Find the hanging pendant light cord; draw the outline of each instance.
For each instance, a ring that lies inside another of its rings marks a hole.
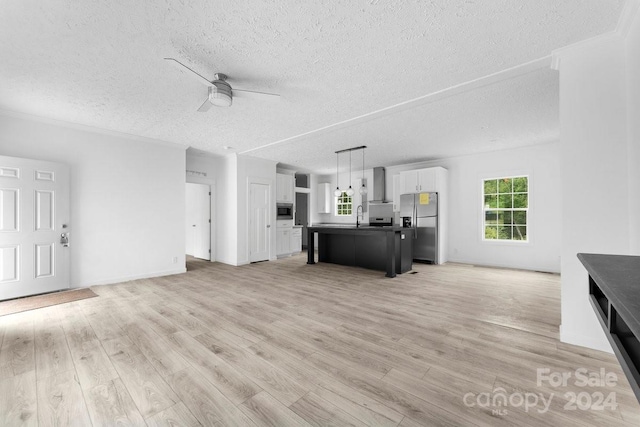
[[[349,153],[349,185],[346,193],[349,197],[353,196],[354,192],[351,181],[352,179],[352,151],[363,149],[363,180],[364,178],[364,149],[367,146],[360,146],[337,151],[336,152],[336,182],[337,186],[335,192],[336,197],[339,197],[344,191],[339,189],[339,154],[348,151]],[[361,193],[366,191],[366,187],[365,190],[361,189]]]
[[[349,151],[350,158],[349,161],[349,188],[351,188],[351,151]]]
[[[363,196],[367,193],[367,189],[365,183],[364,177],[365,163],[365,150],[366,146],[362,146],[364,147],[361,147],[362,153],[362,179],[361,186],[359,190],[360,194]]]
[[[339,188],[339,155],[340,154],[336,153],[336,190],[340,189]]]

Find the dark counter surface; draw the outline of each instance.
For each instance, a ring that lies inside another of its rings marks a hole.
[[[609,299],[620,315],[624,318],[634,335],[640,337],[640,256],[589,254],[579,253],[578,257],[590,275]]]
[[[404,229],[400,225],[389,226],[375,226],[364,224],[357,226],[354,224],[338,224],[322,223],[310,226],[307,228],[316,228],[324,230],[327,229],[345,230],[362,231],[399,231]]]

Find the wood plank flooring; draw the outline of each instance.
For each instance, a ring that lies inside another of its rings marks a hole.
[[[429,426],[433,425],[522,426],[631,426],[640,424],[640,408],[614,356],[558,342],[560,287],[558,275],[451,264],[440,266],[415,264],[414,273],[389,279],[379,272],[327,264],[307,265],[305,253],[286,259],[237,267],[189,259],[187,274],[92,287],[99,297],[0,317],[0,426],[76,425],[221,426]],[[575,372],[580,368],[595,375],[602,369],[617,376],[616,385],[584,387],[576,382]],[[546,368],[552,373],[573,375],[564,386],[537,382],[537,368]],[[599,397],[615,396],[615,405],[596,408]],[[523,399],[538,402],[526,409]]]

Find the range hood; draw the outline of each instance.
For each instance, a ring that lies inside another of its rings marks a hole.
[[[370,203],[385,203],[385,167],[373,167],[373,180],[371,198]]]

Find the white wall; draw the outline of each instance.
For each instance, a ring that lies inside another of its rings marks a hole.
[[[231,265],[237,265],[238,241],[238,181],[237,177],[238,165],[237,158],[234,154],[220,159],[216,173],[216,187],[217,191],[216,202],[216,260]]]
[[[627,86],[626,90],[627,96],[628,154],[629,176],[629,213],[630,253],[640,256],[640,128],[640,77],[640,32],[640,16],[637,12],[625,41],[625,53],[627,69]]]
[[[562,266],[562,312],[561,339],[566,342],[611,351],[610,347],[588,301],[588,274],[576,257],[577,253],[627,254],[638,251],[640,240],[638,233],[639,210],[638,201],[638,118],[640,96],[638,89],[638,61],[640,37],[637,15],[632,30],[628,35],[615,33],[558,52],[560,76],[560,109],[564,200]]]
[[[59,162],[69,164],[71,172],[70,190],[71,224],[71,287],[80,287],[183,272],[185,268],[184,248],[185,148],[104,132],[98,132],[87,128],[9,115],[0,115],[0,154],[10,156]]]
[[[457,157],[416,164],[390,167],[386,168],[386,199],[392,199],[392,185],[393,175],[405,170],[439,166],[446,168],[449,174],[448,223],[448,260],[452,262],[553,272],[560,272],[561,225],[560,220],[562,206],[561,179],[559,160],[560,147],[558,142],[515,149]],[[529,242],[487,242],[482,240],[482,183],[485,178],[524,175],[530,176]]]

